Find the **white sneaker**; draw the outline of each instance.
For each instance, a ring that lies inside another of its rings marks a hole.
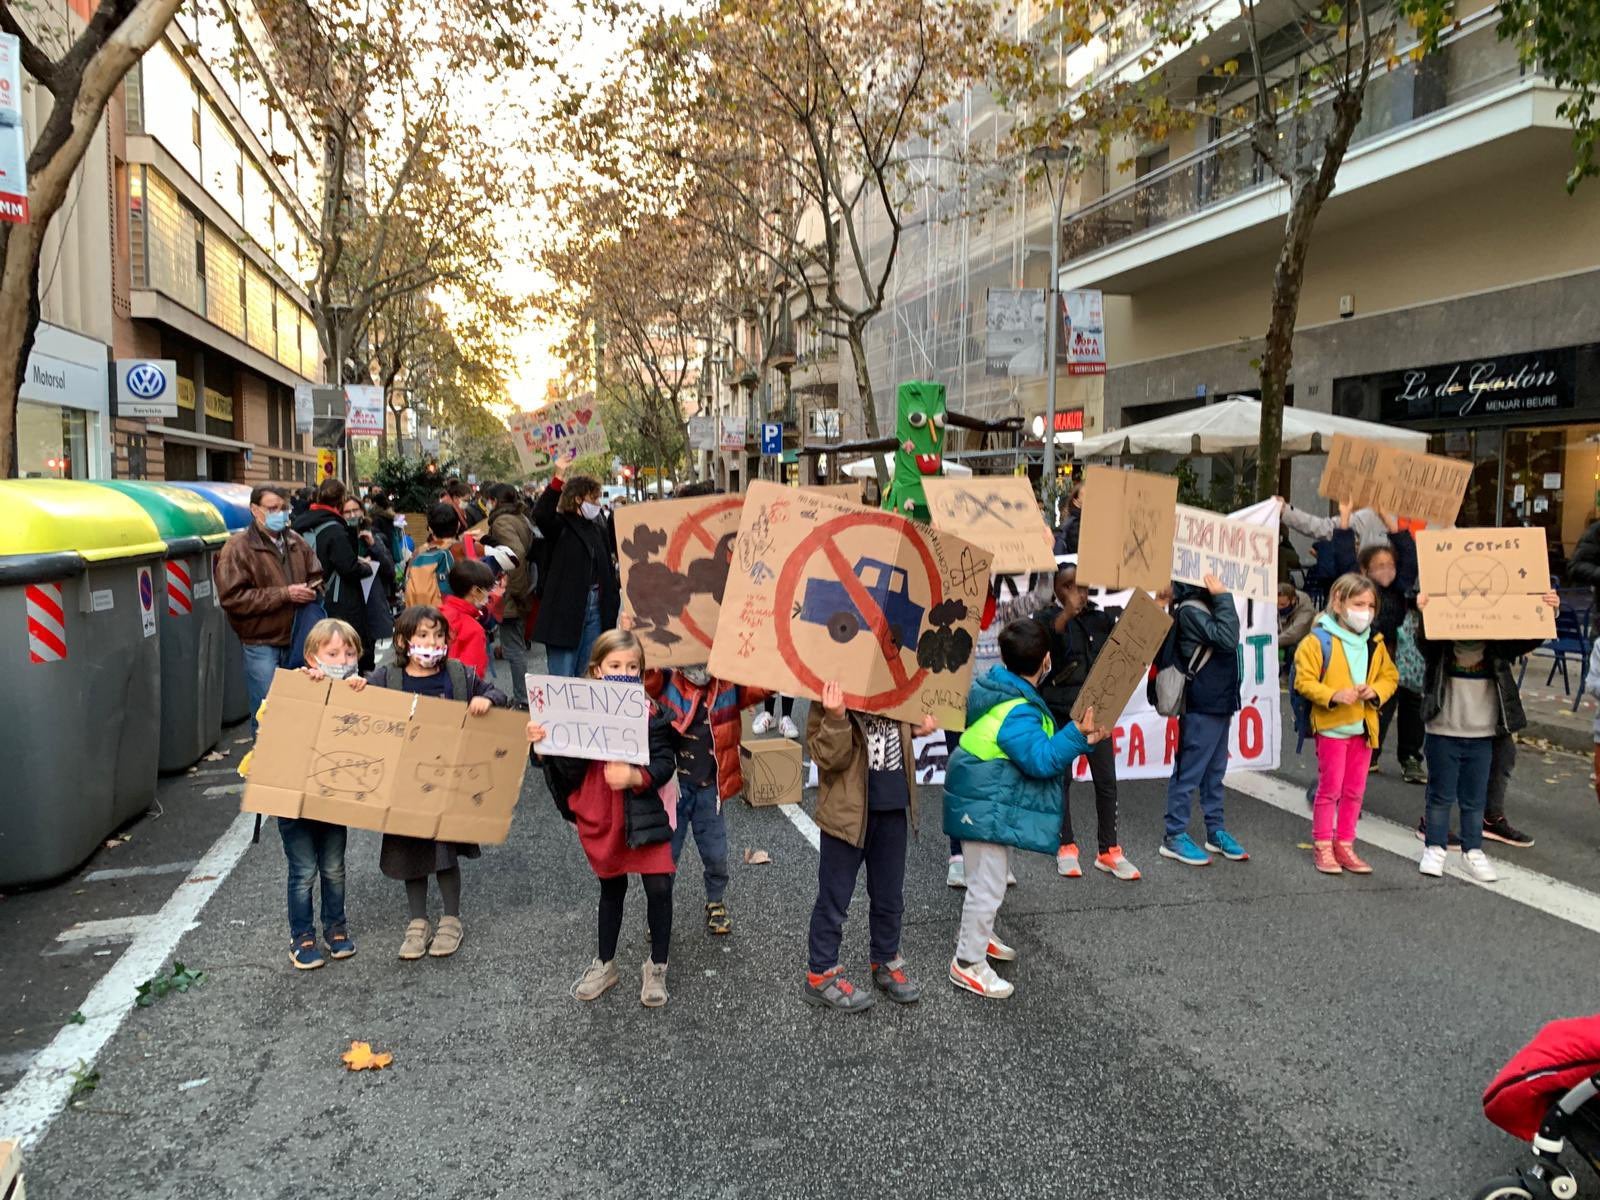
[[[1015,961],[1017,957],[1017,951],[992,936],[988,943],[986,952],[988,957],[997,961],[1010,962]]]
[[[1433,877],[1442,877],[1446,860],[1446,851],[1443,847],[1425,846],[1419,864],[1419,870],[1421,874]]]
[[[763,711],[754,716],[751,727],[754,734],[766,734],[774,728],[775,720],[771,713]]]
[[[793,740],[798,739],[800,731],[792,718],[788,716],[784,716],[781,720],[780,725],[780,731],[783,737]]]
[[[1008,869],[1006,880],[1006,885],[1008,888],[1017,886],[1018,882],[1013,872]]]
[[[961,856],[952,856],[949,861],[947,876],[947,886],[963,890],[966,886],[964,860]]]
[[[1058,875],[1070,878],[1080,878],[1082,874],[1077,844],[1062,845],[1058,850],[1056,856]]]
[[[987,961],[981,961],[970,968],[964,967],[955,959],[951,959],[948,976],[955,986],[986,998],[1003,999],[1010,996],[1015,989],[1013,984],[1000,978]]]
[[[1465,865],[1468,872],[1478,883],[1492,883],[1498,881],[1498,876],[1491,862],[1480,848],[1464,852]]]

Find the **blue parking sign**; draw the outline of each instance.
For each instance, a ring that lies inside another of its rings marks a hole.
[[[775,422],[766,422],[761,424],[761,436],[760,443],[762,456],[780,456],[782,452],[782,424]]]

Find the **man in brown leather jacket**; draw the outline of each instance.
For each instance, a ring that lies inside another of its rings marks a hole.
[[[317,599],[323,573],[314,551],[298,534],[288,528],[289,504],[285,491],[277,487],[256,486],[251,495],[252,526],[232,536],[219,555],[215,570],[219,601],[242,644],[253,731],[257,712],[271,685],[274,672],[289,661],[291,637],[298,608]]]

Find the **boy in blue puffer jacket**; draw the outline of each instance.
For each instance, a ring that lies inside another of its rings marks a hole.
[[[1063,804],[1063,777],[1077,757],[1105,737],[1105,731],[1095,727],[1092,707],[1080,720],[1057,731],[1049,708],[1036,689],[1049,672],[1049,637],[1044,627],[1030,618],[1009,622],[998,635],[1002,664],[973,682],[968,701],[968,727],[946,765],[944,832],[962,842],[967,884],[957,949],[948,971],[952,984],[988,998],[1004,999],[1015,987],[995,974],[988,960],[1013,961],[1017,953],[993,937],[995,919],[1005,894],[1011,846],[1053,856],[1056,851]]]

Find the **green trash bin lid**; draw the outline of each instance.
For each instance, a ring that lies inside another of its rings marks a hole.
[[[205,547],[215,547],[227,541],[229,532],[221,514],[211,502],[194,492],[163,483],[139,481],[96,481],[91,486],[116,492],[129,498],[148,514],[162,539],[167,543],[167,557],[174,558],[193,553]]]
[[[89,483],[65,480],[29,479],[0,481],[0,584],[49,581],[78,573],[85,563],[95,564],[124,559],[161,557],[167,547],[150,515],[132,499]]]

